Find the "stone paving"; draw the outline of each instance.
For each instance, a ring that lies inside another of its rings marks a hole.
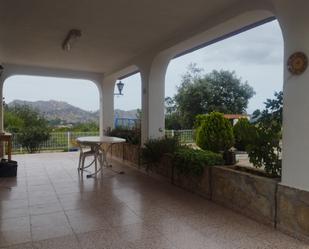
[[[113,162],[113,168],[123,170],[126,174],[118,174],[108,169],[104,169],[103,174],[95,178],[86,179],[86,173],[82,176],[78,174],[77,167],[78,153],[51,153],[47,154],[19,155],[13,158],[19,161],[18,179],[0,178],[0,248],[15,249],[98,249],[107,248],[111,249],[132,248],[158,249],[162,248],[197,249],[201,248],[214,249],[258,249],[267,248],[288,249],[309,248],[308,244],[298,241],[271,228],[257,223],[249,219],[174,186],[166,182],[156,180],[129,167]]]

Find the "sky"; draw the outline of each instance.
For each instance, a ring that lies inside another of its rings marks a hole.
[[[268,98],[272,98],[275,91],[282,91],[283,81],[283,40],[278,21],[274,21],[245,32],[180,57],[171,61],[167,69],[165,87],[165,96],[174,96],[181,81],[181,77],[187,70],[189,63],[195,63],[207,73],[213,70],[226,70],[235,71],[236,75],[253,87],[256,94],[249,102],[247,110],[249,114],[258,109],[262,109],[264,101]],[[20,99],[29,101],[44,100],[54,100],[65,101],[86,110],[94,111],[99,109],[99,95],[96,85],[90,81],[40,77],[24,76],[15,76],[8,79],[4,85],[4,96],[7,103],[15,99]],[[122,80],[125,85],[123,91],[124,96],[115,96],[115,109],[129,110],[141,108],[141,82],[140,75],[137,74]]]

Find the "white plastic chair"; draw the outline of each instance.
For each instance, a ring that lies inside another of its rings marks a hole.
[[[89,147],[85,147],[80,144],[79,145],[80,151],[78,167],[78,170],[83,170],[89,167],[94,163],[95,163],[95,170],[97,170],[97,161],[99,155],[100,157],[100,153],[97,151],[96,151],[94,147],[90,146],[90,151],[85,149],[89,148]],[[89,165],[85,166],[85,161],[88,156],[93,156],[94,159],[93,160]]]

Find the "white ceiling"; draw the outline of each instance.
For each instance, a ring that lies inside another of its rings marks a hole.
[[[5,63],[28,65],[56,68],[80,70],[95,72],[107,72],[122,65],[146,51],[160,46],[165,42],[172,39],[204,22],[208,18],[233,5],[238,0],[109,0],[24,0],[0,0],[0,62]],[[61,45],[68,32],[72,28],[82,29],[82,38],[78,41],[70,52],[63,51]]]

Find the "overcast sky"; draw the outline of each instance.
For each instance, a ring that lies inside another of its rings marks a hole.
[[[271,98],[274,92],[282,90],[283,80],[283,41],[280,28],[277,21],[272,22],[209,46],[173,60],[169,64],[166,76],[165,96],[173,96],[177,91],[177,87],[180,83],[182,75],[186,72],[187,68],[190,63],[195,63],[207,73],[215,69],[219,70],[221,69],[235,71],[238,77],[245,81],[254,88],[256,95],[250,100],[247,112],[250,113],[256,109],[263,108],[263,103],[267,98]],[[89,81],[38,77],[15,76],[10,78],[5,82],[4,89],[5,102],[9,102],[15,99],[19,99],[32,101],[41,100],[49,100],[51,99],[65,101],[86,110],[97,110],[99,107],[99,100],[98,91],[95,85]],[[123,91],[124,96],[115,96],[115,108],[129,110],[141,107],[141,82],[140,75],[138,74],[123,80],[125,86]]]

